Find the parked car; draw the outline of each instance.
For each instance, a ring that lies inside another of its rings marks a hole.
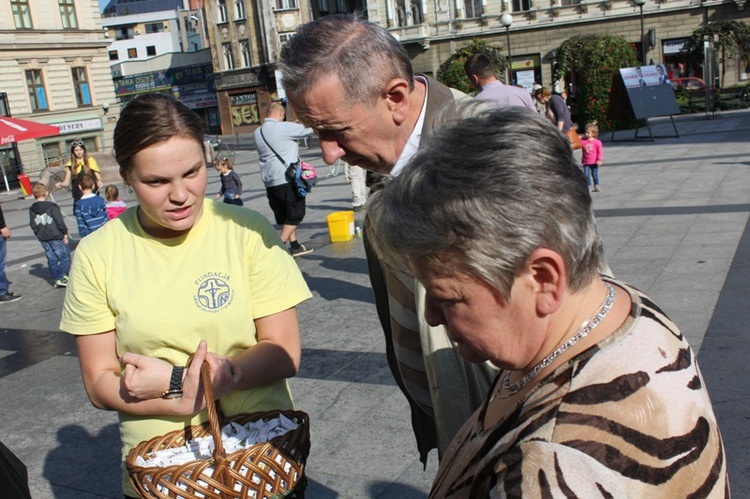
[[[681,77],[679,78],[674,78],[670,80],[672,87],[676,90],[680,88],[693,91],[696,90],[705,90],[706,86],[705,82],[701,78],[695,77]]]

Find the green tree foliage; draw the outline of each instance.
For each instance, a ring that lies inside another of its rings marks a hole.
[[[553,76],[553,82],[562,79],[575,82],[575,93],[573,114],[581,128],[587,123],[594,121],[599,123],[600,128],[609,128],[611,124],[607,117],[611,89],[612,77],[620,68],[637,66],[636,52],[630,43],[622,36],[608,35],[579,35],[566,40],[557,50],[557,64]]]
[[[448,86],[459,90],[470,95],[475,93],[474,89],[470,84],[465,74],[463,69],[465,61],[472,55],[476,53],[483,53],[488,56],[492,63],[496,73],[500,76],[506,71],[506,58],[502,54],[502,46],[489,44],[485,40],[475,39],[468,44],[454,52],[446,61],[442,63],[438,71],[437,76],[438,81]]]
[[[704,54],[703,47],[705,38],[713,40],[716,35],[718,40],[714,45],[721,70],[721,82],[723,87],[726,70],[726,62],[735,58],[740,52],[745,63],[750,55],[750,25],[734,20],[719,20],[709,22],[705,25],[698,28],[693,32],[683,48],[687,54],[691,66],[696,67],[702,65]]]

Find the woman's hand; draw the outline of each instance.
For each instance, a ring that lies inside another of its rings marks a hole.
[[[189,363],[183,382],[183,395],[178,401],[180,411],[186,414],[194,414],[201,410],[205,407],[205,402],[203,394],[203,385],[201,377],[201,367],[206,359],[207,353],[207,344],[205,340],[201,340]]]
[[[215,398],[217,399],[228,394],[236,388],[242,376],[242,372],[238,365],[229,357],[225,356],[220,356],[210,352],[205,356],[211,370],[211,375]]]
[[[173,366],[167,362],[158,358],[150,357],[133,353],[126,353],[121,356],[120,361],[124,366],[124,385],[129,396],[141,400],[160,398],[163,392],[168,389]]]

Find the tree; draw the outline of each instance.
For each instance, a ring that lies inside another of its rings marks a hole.
[[[438,81],[452,88],[454,88],[471,95],[475,92],[464,72],[464,63],[471,56],[476,53],[482,53],[489,57],[497,74],[502,74],[506,68],[506,59],[502,54],[502,47],[498,45],[494,45],[488,44],[485,40],[473,39],[470,43],[454,52],[446,61],[442,63],[438,71],[437,76]]]
[[[705,39],[714,40],[715,35],[717,40],[714,44],[714,49],[718,56],[721,69],[721,86],[723,86],[726,69],[726,62],[741,53],[745,62],[750,56],[750,26],[742,22],[733,20],[718,20],[709,22],[705,25],[695,29],[682,49],[687,53],[691,67],[696,67],[702,65],[704,56],[703,43]]]
[[[553,81],[564,79],[575,83],[574,105],[572,111],[580,125],[596,121],[601,128],[608,128],[611,124],[607,117],[613,75],[621,68],[638,65],[635,49],[624,37],[612,35],[579,35],[566,40],[557,50],[557,63],[553,75]]]

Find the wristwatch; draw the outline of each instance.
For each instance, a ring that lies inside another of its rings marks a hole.
[[[161,394],[161,397],[167,399],[177,398],[181,397],[183,393],[182,386],[184,367],[182,366],[173,366],[173,368],[170,380],[169,388]]]

